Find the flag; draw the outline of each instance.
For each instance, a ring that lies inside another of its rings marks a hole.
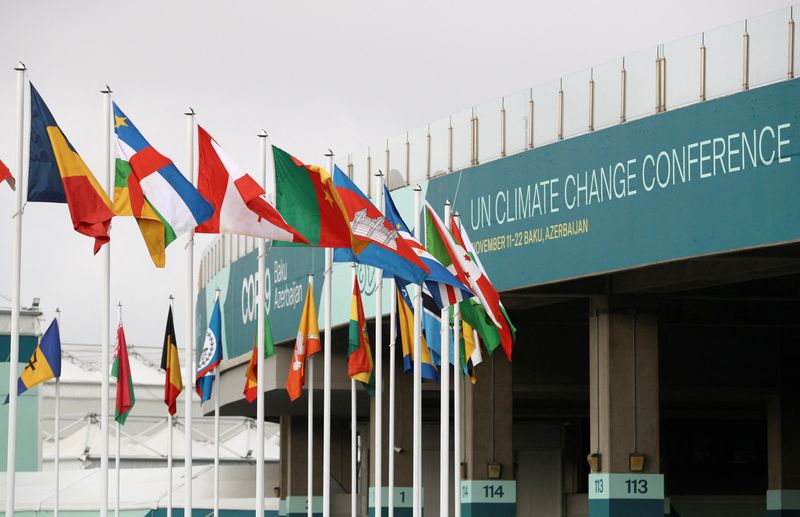
[[[321,350],[317,317],[317,311],[314,299],[312,283],[309,282],[303,310],[286,383],[286,388],[291,401],[295,400],[301,396],[305,380],[305,363],[307,359]]]
[[[308,241],[310,245],[315,247],[350,248],[353,244],[348,217],[328,172],[319,167],[305,165],[294,157],[277,147],[273,146],[273,154],[275,170],[276,207],[287,223],[301,233]]]
[[[501,305],[499,295],[489,280],[475,254],[462,227],[460,228],[454,217],[453,234],[446,229],[444,224],[429,204],[426,201],[426,243],[428,250],[444,264],[463,283],[470,286],[480,304],[498,331],[501,345],[509,361],[511,361],[514,336],[510,324]],[[474,322],[470,321],[480,333],[480,328]],[[488,351],[493,351],[486,340]],[[469,252],[465,247],[469,246]]]
[[[430,272],[425,282],[430,293],[437,305],[440,309],[474,296],[472,292],[438,261],[413,235],[401,217],[388,188],[384,185],[385,207],[385,212],[388,222],[397,230],[400,237],[410,246],[423,262]]]
[[[404,372],[409,373],[413,372],[414,362],[414,318],[413,305],[405,287],[397,286],[395,294],[397,298],[397,311],[398,315],[397,320],[401,338]],[[432,361],[431,354],[424,336],[421,337],[421,353],[422,365],[421,370],[422,378],[438,382],[439,378],[439,373]]]
[[[46,331],[20,376],[18,380],[17,391],[18,395],[39,384],[53,378],[59,378],[61,371],[61,346],[58,322],[55,318]],[[10,401],[7,394],[4,405]]]
[[[133,123],[123,112],[118,105],[113,103],[114,125],[121,158],[128,162],[145,198],[162,220],[177,237],[209,219],[213,214],[214,210],[211,204],[203,198],[190,182],[180,172],[170,159],[157,152],[144,138]]]
[[[223,357],[222,348],[222,323],[219,299],[217,296],[207,331],[205,337],[196,375],[196,392],[201,398],[201,403],[211,399],[214,377],[213,371],[221,362]]]
[[[398,231],[339,167],[335,167],[334,176],[334,184],[348,216],[351,230],[355,239],[361,241],[356,247],[349,249],[341,248],[334,251],[334,262],[357,262],[382,269],[386,278],[397,277],[409,283],[421,283],[428,275],[430,271],[413,250],[400,236]]]
[[[224,233],[244,235],[273,240],[308,244],[308,241],[286,222],[273,206],[269,204],[263,196],[265,192],[261,186],[229,157],[207,131],[198,125],[199,170],[198,181],[198,190],[203,197],[213,204],[214,210],[212,217],[197,227],[196,233]]]
[[[94,254],[98,252],[101,246],[110,240],[108,232],[113,214],[108,196],[61,130],[50,111],[31,82],[30,87],[30,109],[31,113],[29,167],[27,200],[31,202],[44,202],[67,203],[75,231],[94,238]]]
[[[170,306],[167,320],[161,360],[161,369],[165,370],[164,401],[168,408],[170,415],[175,415],[176,411],[176,402],[183,389],[178,349],[173,319],[172,307]]]
[[[478,335],[471,325],[461,318],[463,347],[462,349],[464,361],[461,362],[464,367],[465,373],[469,376],[472,383],[475,384],[477,379],[474,370],[475,367],[482,362],[482,357],[480,349]]]
[[[245,373],[246,380],[243,393],[247,401],[251,403],[257,399],[258,389],[257,373],[258,363],[258,337],[256,333],[254,340],[253,350],[251,354],[251,358]],[[264,320],[264,343],[265,349],[264,354],[264,358],[268,358],[275,355],[275,348],[269,319],[265,313]]]
[[[165,267],[166,255],[166,247],[177,238],[171,226],[163,219],[144,196],[136,175],[132,173],[130,162],[125,158],[122,148],[123,144],[117,135],[115,148],[116,150],[113,213],[117,216],[134,216],[154,265],[159,268]]]
[[[372,395],[375,390],[369,390],[373,373],[373,359],[366,325],[358,280],[354,277],[349,326],[348,369],[348,375],[351,379],[361,382]]]
[[[120,425],[124,425],[129,414],[135,403],[135,398],[127,347],[122,321],[121,314],[119,314],[115,349],[111,375],[116,381],[115,419]]]
[[[431,360],[434,365],[438,367],[442,366],[441,349],[441,310],[436,303],[433,297],[426,286],[423,286],[422,299],[423,314],[422,321],[422,330],[423,336],[431,355]],[[451,344],[449,361],[452,363],[453,359],[452,353],[454,348]]]
[[[7,181],[12,190],[16,190],[16,182],[8,167],[0,159],[0,183]]]

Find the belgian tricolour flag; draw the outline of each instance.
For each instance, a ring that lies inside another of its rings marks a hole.
[[[161,369],[165,370],[166,374],[165,378],[164,401],[168,408],[170,415],[175,415],[176,411],[176,402],[183,389],[179,358],[173,319],[172,307],[169,307],[161,360]]]
[[[46,331],[19,378],[17,389],[18,395],[39,384],[51,379],[60,377],[61,369],[61,346],[58,322],[54,319]],[[8,403],[10,397],[6,396],[4,404]]]

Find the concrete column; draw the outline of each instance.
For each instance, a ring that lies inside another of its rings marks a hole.
[[[662,517],[664,513],[664,489],[663,476],[660,472],[659,420],[658,333],[657,313],[654,300],[629,297],[593,297],[590,304],[590,446],[589,517],[608,517],[636,515],[640,517]]]
[[[784,344],[780,359],[781,379],[780,392],[768,397],[767,404],[768,461],[768,482],[767,503],[768,517],[800,517],[800,393],[797,388],[792,371],[796,369],[800,355],[796,346]]]
[[[503,517],[516,515],[516,483],[514,479],[514,463],[512,437],[513,414],[512,367],[499,348],[492,356],[487,356],[477,370],[478,381],[475,385],[462,380],[464,431],[464,462],[462,488],[462,516],[467,517]]]
[[[410,516],[412,512],[412,489],[413,413],[413,376],[404,374],[402,368],[402,358],[398,355],[396,363],[395,414],[395,444],[391,445],[388,440],[389,430],[389,360],[387,352],[384,358],[385,370],[383,376],[384,388],[383,411],[383,464],[382,480],[384,487],[382,502],[383,507],[382,515],[388,516],[388,496],[389,454],[395,454],[395,479],[394,516],[399,517]],[[374,516],[373,500],[375,465],[373,455],[376,450],[375,424],[377,416],[374,409],[374,400],[370,400],[370,409],[370,479],[369,516]],[[399,353],[399,341],[395,352]],[[395,451],[396,446],[400,451]]]
[[[307,477],[307,420],[305,415],[281,416],[281,498],[286,501],[286,516],[291,517],[305,517],[308,502]],[[321,514],[321,498],[322,476],[321,461],[323,446],[321,432],[314,432],[314,456],[315,460],[314,477],[315,492],[311,499],[315,514]],[[315,428],[321,428],[321,420],[319,426]]]

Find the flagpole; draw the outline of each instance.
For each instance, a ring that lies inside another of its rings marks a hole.
[[[324,290],[323,294],[325,323],[324,354],[324,393],[323,403],[324,407],[323,428],[323,517],[330,517],[330,474],[331,404],[331,353],[332,339],[331,332],[332,324],[331,319],[333,250],[332,248],[325,248]],[[328,170],[333,172],[334,158],[333,151],[326,153]]]
[[[313,517],[313,445],[314,437],[313,422],[314,400],[314,381],[313,356],[307,358],[307,372],[308,384],[307,393],[308,397],[307,422],[307,517]],[[309,289],[313,290],[313,274],[309,274]]]
[[[167,460],[168,476],[168,490],[167,513],[167,517],[172,517],[173,497],[173,415],[168,411],[168,417],[167,421],[168,427],[168,456]],[[170,312],[172,311],[174,296],[170,294],[169,298]]]
[[[450,356],[449,307],[445,307],[440,314],[441,331],[440,336],[441,341],[440,400],[440,489],[440,515],[449,515],[449,470],[450,464],[449,459],[450,383],[449,368]],[[449,219],[451,208],[450,202],[448,200],[445,204],[445,218]],[[454,343],[454,355],[457,355],[457,347]]]
[[[390,318],[389,359],[390,363],[389,368],[389,395],[388,450],[388,517],[394,517],[394,493],[395,471],[395,379],[396,358],[397,352],[395,349],[396,335],[396,304],[397,300],[396,293],[395,278],[389,279],[389,289],[391,294],[390,303]]]
[[[101,396],[101,494],[100,517],[107,517],[108,512],[109,431],[109,393],[110,385],[109,381],[110,371],[109,363],[111,324],[110,293],[110,271],[111,265],[110,242],[101,248],[100,253],[103,267],[102,328],[101,355],[101,369],[102,373]],[[109,193],[112,189],[113,183],[111,161],[111,89],[107,86],[103,91],[104,111],[103,118],[104,132],[105,160],[104,164],[106,175],[104,189]]]
[[[185,366],[185,376],[187,384],[184,388],[184,408],[185,412],[184,489],[185,498],[184,505],[184,516],[191,517],[192,513],[192,448],[193,444],[192,433],[192,407],[195,371],[194,364],[194,334],[195,328],[193,271],[194,267],[194,230],[190,230],[186,247],[187,288],[186,301]],[[187,152],[188,178],[190,183],[194,184],[195,175],[194,170],[194,140],[195,112],[191,107],[185,114],[187,118]]]
[[[258,260],[258,308],[257,331],[257,403],[256,428],[257,432],[256,445],[256,504],[255,511],[256,517],[264,517],[264,477],[265,473],[264,460],[264,432],[265,406],[264,388],[265,378],[264,374],[265,350],[265,336],[264,338],[266,311],[265,288],[264,281],[266,274],[266,243],[265,239],[259,239]],[[262,186],[266,193],[267,185],[267,154],[268,144],[266,131],[262,131],[259,135],[260,159]]]
[[[421,386],[422,382],[421,371],[422,364],[421,357],[421,313],[422,309],[421,298],[421,285],[417,284],[415,289],[414,306],[414,336],[413,345],[414,349],[413,392],[413,483],[413,496],[412,513],[413,517],[422,517],[422,498],[421,472],[422,450],[421,421]],[[414,188],[414,228],[415,236],[419,241],[421,233],[420,223],[421,189],[417,184]]]
[[[17,177],[19,183],[16,190],[16,199],[15,226],[12,263],[11,337],[10,346],[9,373],[9,399],[7,441],[6,509],[5,515],[13,515],[15,504],[16,442],[17,386],[17,376],[11,373],[18,371],[19,351],[20,284],[21,274],[21,255],[23,200],[22,196],[24,179],[23,169],[24,125],[24,98],[26,66],[21,62],[14,69],[17,73],[17,101],[18,105],[17,122]]]
[[[115,502],[114,511],[115,517],[120,517],[120,505],[119,501],[120,495],[120,466],[121,444],[121,426],[118,420],[116,423],[115,450]],[[118,321],[121,321],[121,302],[118,302]],[[114,384],[119,384],[119,378],[118,376]]]
[[[454,471],[454,483],[453,487],[454,501],[454,517],[461,517],[461,434],[462,430],[461,413],[461,384],[462,380],[460,360],[460,333],[461,329],[460,308],[460,303],[454,304],[454,322],[453,341],[454,345],[453,376],[453,396],[454,402],[453,419],[454,423],[453,444],[454,455],[453,459]],[[449,230],[451,226],[450,218],[448,218],[445,224]],[[457,213],[454,217],[458,218]]]
[[[375,437],[375,516],[382,517],[382,469],[383,447],[382,410],[383,339],[382,326],[382,303],[383,269],[376,269],[375,310]],[[379,171],[377,175],[378,185],[376,189],[378,210],[384,213],[383,187],[383,174]]]
[[[356,414],[357,410],[356,385],[355,380],[351,378],[350,383],[351,407],[351,449],[350,453],[351,461],[351,517],[357,517],[357,475],[356,471],[357,465],[357,454],[356,450],[357,444],[357,432],[356,428],[357,422]],[[354,262],[352,265],[352,284],[355,285],[357,270]]]
[[[53,517],[58,517],[60,498],[59,492],[60,488],[60,399],[60,380],[57,376],[55,379],[55,403],[54,444],[55,448],[54,469],[54,508]],[[60,308],[56,308],[56,320],[58,324],[60,333],[60,326],[61,322],[60,317],[61,313]]]
[[[214,517],[219,517],[219,471],[220,461],[219,457],[220,443],[220,398],[219,394],[220,390],[220,381],[219,377],[220,371],[220,367],[216,365],[214,376],[214,404],[215,408],[214,415],[214,441],[215,445],[214,460],[214,474],[213,478],[214,486],[213,495],[214,499],[213,504],[213,513]]]

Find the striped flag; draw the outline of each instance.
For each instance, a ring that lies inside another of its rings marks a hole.
[[[413,304],[407,291],[406,287],[396,286],[397,308],[398,317],[397,322],[401,339],[403,362],[403,368],[405,373],[412,373],[414,366],[414,315]],[[425,336],[421,336],[421,373],[423,378],[439,382],[439,373],[433,362],[430,351]]]
[[[19,395],[39,384],[53,378],[59,378],[61,371],[61,346],[58,322],[54,319],[42,337],[40,342],[34,351],[18,380],[17,394]],[[9,401],[8,394],[2,404],[6,405]]]
[[[247,401],[251,403],[257,400],[258,388],[258,384],[257,371],[259,362],[258,353],[258,334],[254,338],[253,350],[251,354],[251,358],[245,373],[246,380],[243,393]],[[265,348],[264,355],[265,359],[275,355],[275,350],[271,327],[268,316],[265,313],[264,320],[264,344]]]
[[[111,377],[116,379],[115,419],[120,425],[124,425],[129,414],[135,403],[135,398],[127,347],[120,310],[119,314],[113,363],[111,373]]]
[[[363,308],[358,280],[354,277],[349,326],[348,366],[348,375],[351,379],[361,382],[370,394],[374,394],[373,373],[373,361]]]
[[[317,318],[317,311],[311,282],[308,282],[307,293],[289,370],[286,383],[286,387],[290,400],[294,401],[301,396],[305,380],[305,367],[307,358],[319,352],[321,348]]]
[[[175,415],[176,411],[176,402],[183,389],[179,358],[173,319],[172,307],[170,305],[167,321],[161,359],[161,369],[166,371],[164,393],[164,401],[168,408],[170,415]]]
[[[162,155],[151,146],[117,104],[113,103],[114,125],[121,158],[127,161],[140,186],[144,197],[176,237],[211,218],[214,212],[213,206],[201,196],[191,183],[180,172],[170,159]]]
[[[207,331],[205,337],[203,347],[201,352],[195,381],[197,394],[201,397],[201,403],[211,399],[214,378],[213,370],[218,367],[223,358],[222,345],[222,321],[219,297],[217,297]]]

